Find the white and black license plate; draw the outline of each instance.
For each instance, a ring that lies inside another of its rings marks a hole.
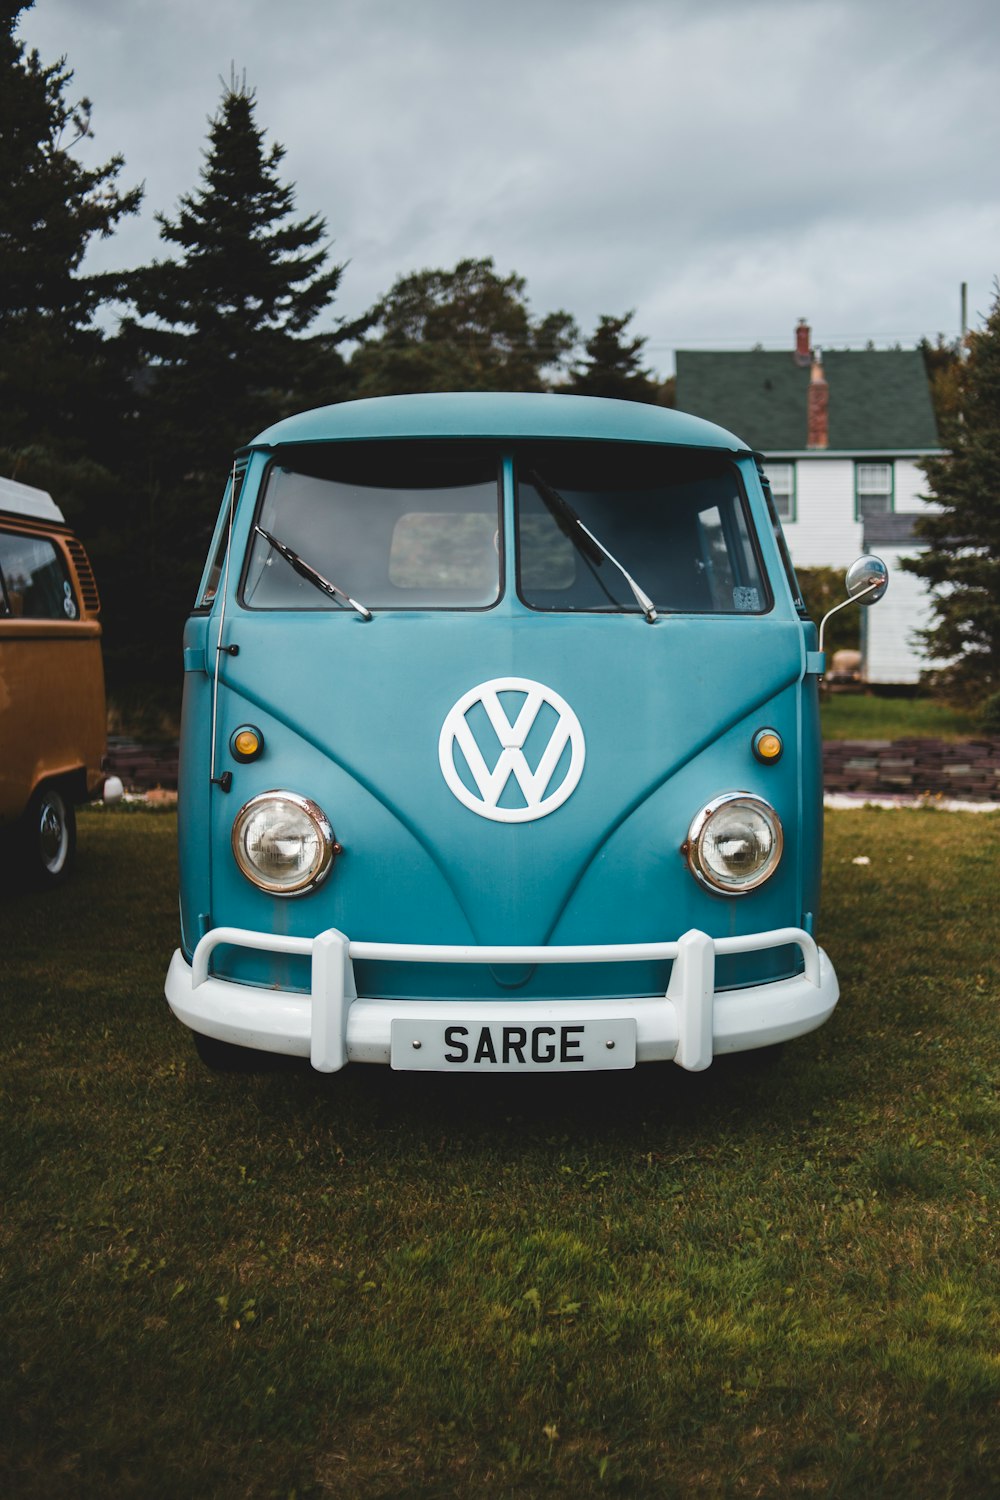
[[[580,1071],[634,1068],[636,1056],[636,1023],[634,1017],[580,1022],[526,1022],[514,1025],[470,1020],[458,1024],[395,1017],[391,1024],[391,1066],[396,1070],[471,1071]]]

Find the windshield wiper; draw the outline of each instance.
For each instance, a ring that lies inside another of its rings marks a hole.
[[[279,540],[258,524],[255,524],[254,530],[301,576],[330,597],[336,600],[343,600],[365,620],[372,620],[372,612],[333,583],[302,558],[291,548]]]
[[[566,499],[543,479],[537,471],[530,470],[528,476],[552,515],[560,529],[587,559],[599,565],[603,558],[609,560],[628,585],[646,620],[653,624],[658,617],[653,601],[641,588],[632,576],[583,522]]]

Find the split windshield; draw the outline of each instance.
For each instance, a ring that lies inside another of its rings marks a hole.
[[[385,609],[488,608],[499,600],[503,589],[502,446],[425,441],[317,446],[280,451],[268,471],[243,582],[242,601],[250,608],[379,611]],[[556,442],[507,447],[514,461],[517,594],[534,611],[644,613],[643,598],[664,613],[762,613],[771,604],[752,537],[737,470],[725,455],[602,443]],[[331,594],[310,573],[337,587]]]

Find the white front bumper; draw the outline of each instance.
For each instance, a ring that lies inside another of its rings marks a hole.
[[[668,943],[559,947],[468,947],[357,942],[332,929],[308,940],[228,928],[216,928],[200,941],[189,966],[179,950],[174,953],[165,983],[166,997],[175,1016],[195,1031],[243,1047],[309,1058],[318,1071],[335,1072],[348,1062],[389,1063],[392,1018],[457,1023],[522,1026],[528,1013],[533,1023],[556,1026],[620,1016],[636,1019],[636,1061],[673,1061],[691,1072],[707,1068],[715,1055],[758,1048],[788,1040],[817,1028],[829,1018],[840,994],[831,960],[804,929],[792,928],[714,940],[695,929]],[[357,997],[354,960],[448,963],[525,964],[673,960],[671,976],[666,995],[646,998],[543,1001],[406,1001]],[[222,944],[311,957],[312,994],[295,993],[219,979],[208,975],[211,952]],[[801,948],[805,972],[797,976],[737,990],[715,990],[715,957],[790,945]]]

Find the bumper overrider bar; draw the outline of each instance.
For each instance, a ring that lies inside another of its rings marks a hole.
[[[239,1046],[308,1057],[316,1070],[335,1073],[349,1061],[389,1064],[392,1019],[402,1017],[451,1025],[467,1022],[515,1026],[526,1018],[552,1025],[627,1016],[636,1019],[636,1061],[673,1061],[690,1072],[706,1069],[715,1055],[766,1046],[799,1036],[823,1024],[836,1006],[840,991],[832,964],[805,929],[788,927],[754,934],[713,939],[695,928],[674,941],[643,944],[551,946],[444,946],[355,941],[334,928],[307,939],[219,926],[200,939],[189,966],[180,951],[175,952],[166,979],[166,995],[173,1013],[193,1030]],[[672,960],[671,976],[665,995],[630,999],[461,1001],[405,1000],[358,997],[353,967],[358,960],[446,964],[529,965]],[[311,993],[284,991],[216,978],[209,973],[213,950],[224,945],[311,958]],[[800,975],[742,988],[716,991],[715,959],[788,945],[799,947],[805,965]]]

